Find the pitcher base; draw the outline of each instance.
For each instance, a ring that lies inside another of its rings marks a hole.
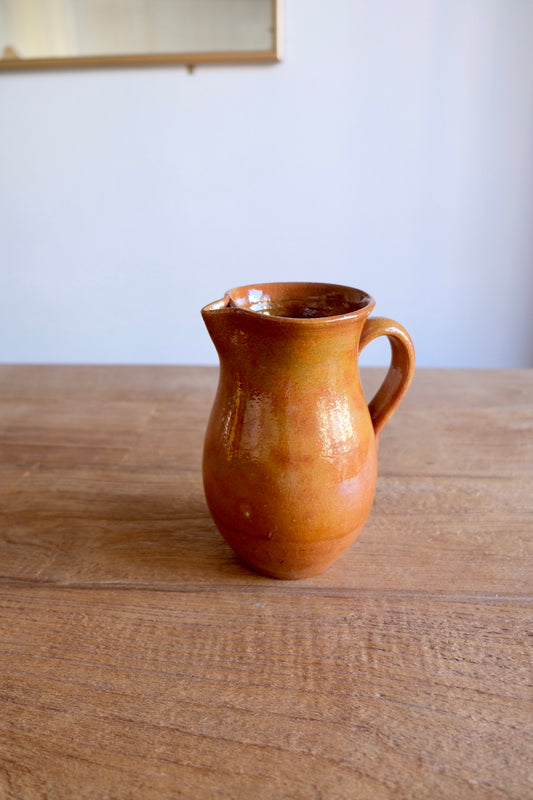
[[[217,525],[219,531],[230,546],[244,563],[256,571],[268,577],[284,580],[296,580],[314,577],[323,573],[342,555],[346,552],[362,530],[363,525],[337,538],[300,544],[284,542],[277,545],[274,540],[253,539],[239,535],[222,525]]]

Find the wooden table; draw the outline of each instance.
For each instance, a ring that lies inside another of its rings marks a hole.
[[[205,508],[200,469],[202,438],[218,375],[214,368],[1,366],[0,370],[0,794],[1,800],[158,798],[281,800],[532,798],[531,543],[533,528],[533,371],[419,371],[406,400],[381,437],[379,487],[370,520],[353,548],[323,576],[300,582],[271,581],[242,567],[216,531]],[[377,373],[366,371],[366,383],[376,383]]]

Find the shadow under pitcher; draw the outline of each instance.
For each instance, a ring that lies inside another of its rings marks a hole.
[[[220,358],[220,381],[204,439],[203,476],[207,503],[217,528],[240,558],[252,568],[270,577],[293,579],[310,577],[322,573],[355,541],[371,511],[377,480],[377,436],[395,411],[413,377],[415,357],[411,337],[401,325],[386,318],[368,318],[376,302],[369,294],[356,288],[324,283],[269,283],[238,287],[202,309],[202,316]],[[385,334],[391,343],[391,364],[383,383],[370,403],[366,403],[359,377],[358,355],[369,342]]]

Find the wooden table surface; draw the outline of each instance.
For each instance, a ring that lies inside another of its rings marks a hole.
[[[378,491],[369,521],[353,548],[323,576],[299,582],[280,582],[256,575],[240,564],[213,527],[204,502],[200,468],[203,435],[218,376],[214,368],[2,366],[0,374],[0,799],[155,798],[282,800],[533,798],[531,615],[533,507],[533,371],[418,371],[407,398],[381,437]],[[364,383],[375,386],[378,373],[366,370]]]

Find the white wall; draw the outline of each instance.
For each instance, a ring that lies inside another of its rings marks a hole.
[[[234,285],[265,280],[325,280],[359,286],[377,297],[377,313],[397,318],[413,333],[420,366],[533,366],[533,2],[527,0],[345,0],[286,0],[286,59],[279,65],[200,68],[191,76],[181,67],[54,71],[0,75],[0,361],[210,363],[216,355],[199,316],[199,308]],[[376,344],[366,363],[382,361],[386,352]]]

